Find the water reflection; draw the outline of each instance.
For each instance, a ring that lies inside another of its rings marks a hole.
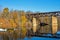
[[[26,37],[21,39],[20,36],[17,32],[10,32],[12,33],[6,32],[0,32],[0,40],[60,40],[60,39],[56,38],[49,38],[37,37],[29,37],[31,38]]]

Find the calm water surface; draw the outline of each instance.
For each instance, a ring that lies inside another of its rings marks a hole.
[[[24,40],[60,40],[59,38],[48,38],[36,37],[30,37],[32,38],[25,37]],[[20,40],[19,38],[18,40]]]
[[[50,38],[38,37],[30,37],[32,38],[25,37],[24,40],[30,40],[28,39],[33,40],[60,40],[60,38]],[[56,34],[60,34],[60,32],[56,32],[58,33]],[[19,38],[19,40],[20,40],[20,39]],[[59,36],[60,36],[60,35],[59,35]]]
[[[31,38],[25,37],[23,40],[60,40],[60,38],[52,38],[40,37],[29,37]],[[4,40],[3,39],[0,35],[0,40]],[[18,38],[17,40],[21,40],[23,39]],[[57,33],[60,34],[60,32]],[[11,40],[11,39],[12,38],[8,39]],[[58,36],[60,36],[59,34]]]

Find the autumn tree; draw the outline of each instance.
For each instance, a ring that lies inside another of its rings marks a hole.
[[[9,9],[8,8],[4,8],[3,11],[4,13],[8,13],[9,11]]]
[[[27,20],[26,15],[24,11],[21,11],[20,14],[20,22],[21,32],[21,36],[23,39],[26,35],[27,30],[26,29],[26,22]]]
[[[9,9],[8,8],[4,8],[3,11],[2,17],[7,18],[9,17]]]

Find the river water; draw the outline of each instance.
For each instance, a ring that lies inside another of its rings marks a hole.
[[[53,38],[41,37],[25,37],[24,39],[18,38],[13,38],[12,35],[8,36],[6,35],[8,34],[5,34],[1,35],[3,33],[0,33],[0,39],[1,40],[60,40],[60,38]],[[59,34],[58,36],[60,36]]]
[[[36,37],[30,37],[32,38],[25,37],[23,40],[60,40],[59,38],[48,38]],[[17,40],[21,40],[23,39],[18,38]],[[0,40],[3,40],[1,37]],[[13,39],[8,39],[11,40]]]
[[[28,39],[33,40],[60,40],[59,38],[48,38],[38,37],[26,38],[28,37],[24,38],[24,40],[30,40]]]
[[[60,40],[60,38],[44,38],[44,37],[31,37],[31,38],[26,37],[23,39],[18,38],[18,39],[15,40]],[[0,37],[0,40],[4,40],[2,37]],[[11,39],[11,38],[9,40],[14,40],[14,39]],[[8,40],[8,39],[7,40]]]

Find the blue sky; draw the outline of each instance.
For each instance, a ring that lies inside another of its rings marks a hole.
[[[20,10],[29,11],[29,10],[35,12],[40,11],[38,12],[43,12],[56,11],[60,11],[60,0],[0,0],[0,8],[2,9],[6,7],[7,7],[11,10],[12,9],[16,10]]]

